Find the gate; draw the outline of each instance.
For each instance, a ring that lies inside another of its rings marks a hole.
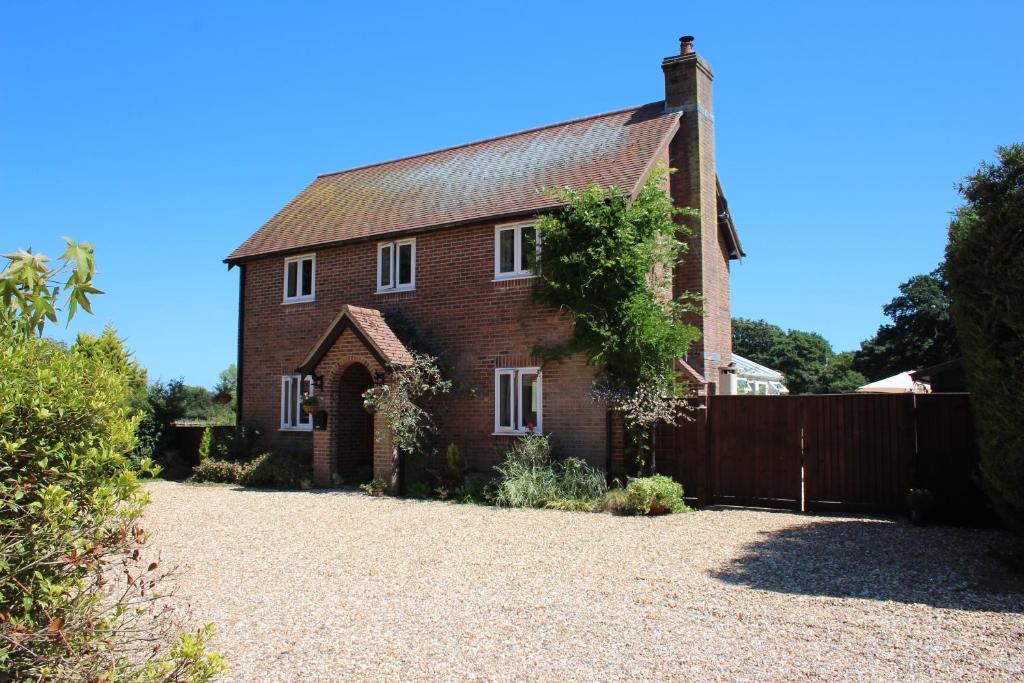
[[[972,480],[978,462],[968,394],[892,395],[849,395],[761,396],[712,396],[700,400],[691,420],[676,426],[658,426],[655,438],[655,469],[683,484],[688,501],[699,505],[714,504],[745,505],[788,509],[890,512],[904,509],[907,489],[926,486],[942,499],[949,495],[981,501],[981,495]]]

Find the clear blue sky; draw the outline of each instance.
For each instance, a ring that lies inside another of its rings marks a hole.
[[[660,99],[663,92],[660,58],[675,53],[679,34],[690,33],[716,73],[715,102],[719,169],[748,257],[733,269],[733,314],[823,333],[839,351],[853,348],[883,321],[881,309],[906,277],[933,269],[942,256],[948,212],[959,202],[953,184],[1002,144],[1024,140],[1024,60],[1020,46],[1024,2],[709,3],[585,3],[439,4],[363,3],[353,9],[341,3],[3,3],[0,21],[0,251],[29,246],[55,256],[63,234],[96,243],[102,290],[94,313],[53,334],[63,337],[113,321],[154,377],[210,385],[236,355],[237,274],[220,261],[318,174]]]

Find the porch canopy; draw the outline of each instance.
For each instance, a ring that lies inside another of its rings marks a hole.
[[[345,330],[351,330],[382,367],[408,365],[412,364],[412,356],[385,321],[380,311],[347,304],[343,306],[339,314],[313,346],[296,372],[311,375]]]

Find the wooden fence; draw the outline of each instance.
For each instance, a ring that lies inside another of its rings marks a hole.
[[[904,511],[906,490],[916,487],[930,488],[940,498],[967,500],[980,505],[975,476],[978,455],[968,394],[886,395],[851,395],[767,396],[715,396],[699,399],[687,419],[676,426],[660,426],[655,433],[653,469],[682,483],[688,499],[697,505],[722,504],[805,510],[849,510],[871,512]]]

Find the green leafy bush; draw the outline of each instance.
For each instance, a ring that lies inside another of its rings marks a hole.
[[[977,173],[961,182],[960,191],[968,203],[959,209],[950,226],[945,266],[951,293],[953,319],[960,344],[979,438],[981,478],[996,510],[1008,525],[1024,533],[1024,403],[1021,399],[1021,388],[1024,384],[1024,194],[1024,144],[999,148],[997,164],[982,164]]]
[[[626,509],[635,514],[647,515],[682,512],[690,510],[683,501],[683,486],[668,477],[661,475],[654,475],[650,477],[636,478],[629,480],[625,490]]]
[[[594,512],[600,505],[600,499],[587,499],[560,498],[547,501],[544,505],[545,509],[550,509],[566,511]]]
[[[68,319],[79,306],[89,311],[88,295],[99,292],[90,284],[94,270],[91,246],[69,242],[63,265],[51,270],[44,256],[22,252],[6,256],[11,261],[0,276],[0,679],[60,681],[207,681],[224,667],[220,658],[204,650],[212,630],[185,633],[166,609],[172,607],[159,586],[167,573],[156,554],[149,551],[140,517],[149,497],[138,481],[139,471],[127,456],[135,447],[138,418],[129,406],[133,389],[130,378],[104,354],[79,351],[40,337],[45,320],[58,320],[58,288],[51,281],[72,271],[59,289],[68,299]],[[151,461],[142,459],[141,471],[150,472]]]
[[[229,461],[211,459],[204,460],[194,468],[193,472],[188,481],[194,483],[229,483],[240,484],[244,470],[241,464]]]
[[[512,507],[544,507],[556,501],[590,501],[592,509],[607,490],[604,474],[576,458],[570,458],[560,463],[551,461],[552,447],[548,437],[536,434],[526,434],[507,451],[504,461],[495,468],[500,475],[496,486],[495,501],[499,506]]]
[[[359,488],[369,495],[373,495],[375,496],[382,495],[387,488],[388,484],[383,478],[375,477],[370,481],[359,485]]]
[[[494,493],[492,482],[482,478],[470,476],[464,479],[463,483],[452,492],[451,499],[453,502],[461,504],[471,504],[488,505],[493,503]]]
[[[311,487],[313,473],[311,455],[273,451],[263,454],[244,466],[239,483],[247,487],[285,489],[305,489]]]

